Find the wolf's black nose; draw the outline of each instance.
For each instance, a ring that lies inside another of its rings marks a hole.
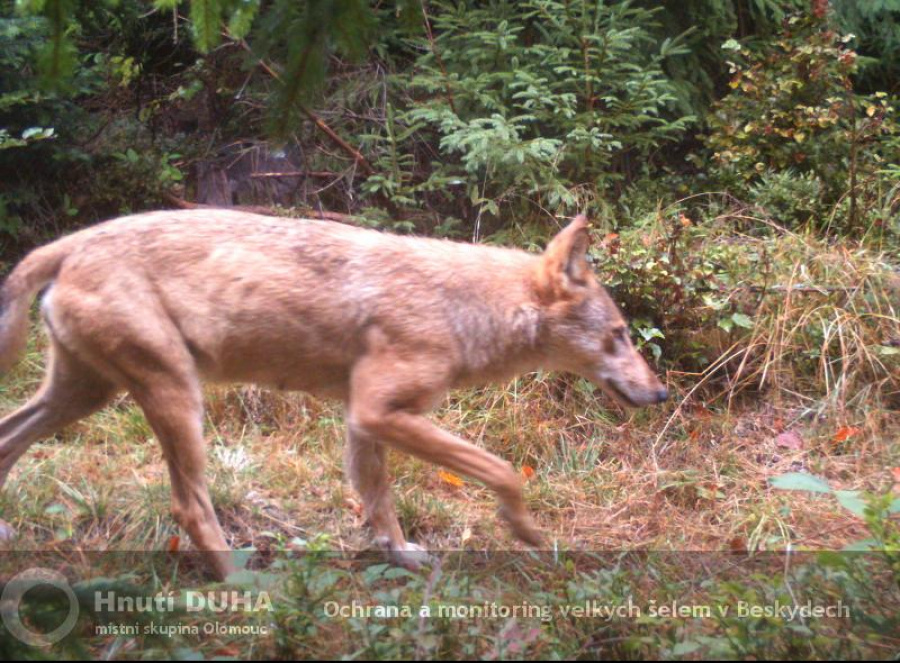
[[[666,388],[662,388],[658,390],[656,395],[657,403],[662,403],[668,399],[668,391]]]

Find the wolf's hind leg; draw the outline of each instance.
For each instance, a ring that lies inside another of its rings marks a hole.
[[[18,410],[0,420],[0,488],[17,461],[33,443],[53,434],[65,426],[89,415],[104,406],[117,391],[115,385],[57,343],[53,340],[47,374],[38,393]]]
[[[362,499],[365,517],[374,534],[379,545],[386,549],[392,560],[399,565],[415,569],[429,560],[424,550],[415,544],[406,541],[397,517],[390,486],[386,460],[386,449],[384,445],[351,428],[348,432],[345,450],[345,467],[352,484]]]
[[[187,533],[198,550],[202,551],[216,576],[222,580],[235,570],[230,551],[212,504],[205,475],[206,449],[202,428],[202,393],[193,376],[181,374],[172,366],[168,366],[166,371],[145,374],[140,383],[131,387],[132,394],[143,410],[162,447],[169,471],[172,491],[172,512],[176,521]]]

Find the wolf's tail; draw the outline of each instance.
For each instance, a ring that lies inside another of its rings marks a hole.
[[[24,349],[27,340],[30,305],[36,293],[56,277],[64,258],[70,253],[70,247],[68,242],[61,240],[35,250],[26,256],[14,269],[0,288],[0,373],[5,373],[12,367]]]

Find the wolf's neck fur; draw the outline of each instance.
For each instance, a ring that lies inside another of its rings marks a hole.
[[[503,302],[490,306],[468,307],[466,315],[458,320],[454,330],[463,363],[460,370],[458,382],[462,384],[502,381],[521,373],[540,369],[544,357],[540,347],[541,333],[543,323],[539,308],[534,304],[517,302],[513,303]]]

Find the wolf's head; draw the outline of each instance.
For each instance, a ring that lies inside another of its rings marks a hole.
[[[539,261],[535,282],[535,288],[543,311],[545,339],[552,367],[576,373],[591,381],[623,405],[636,407],[660,403],[669,396],[666,389],[631,342],[627,323],[607,292],[598,282],[586,258],[589,243],[588,222],[585,216],[579,215],[552,240]]]

